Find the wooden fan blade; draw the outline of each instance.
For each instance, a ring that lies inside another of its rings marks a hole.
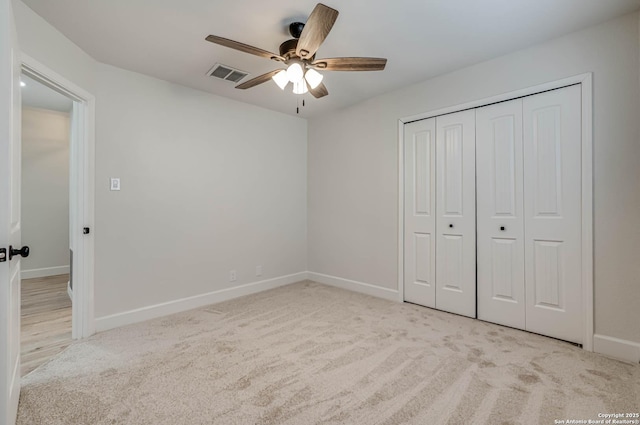
[[[339,13],[338,11],[320,3],[318,3],[310,15],[299,38],[295,53],[301,58],[311,58],[316,52],[329,33],[335,22]]]
[[[207,41],[240,51],[262,57],[269,59],[285,62],[284,58],[277,54],[269,52],[265,50],[252,46],[232,40],[212,35],[206,37]]]
[[[329,94],[327,89],[325,85],[321,83],[314,89],[311,88],[307,82],[307,87],[310,93],[316,98],[320,98],[325,96]]]
[[[235,89],[247,89],[269,81],[274,75],[281,71],[281,69],[277,69],[261,75],[245,82],[236,86]]]
[[[387,59],[381,58],[353,57],[344,57],[340,58],[317,59],[310,65],[314,68],[319,70],[334,71],[377,71],[384,70],[386,65]]]

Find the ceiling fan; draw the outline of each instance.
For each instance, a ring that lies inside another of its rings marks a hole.
[[[316,52],[331,30],[338,16],[338,11],[318,2],[305,24],[298,22],[291,23],[288,30],[293,38],[282,43],[277,54],[249,45],[221,37],[210,35],[206,37],[207,41],[247,53],[281,62],[286,65],[287,69],[277,69],[254,78],[236,86],[237,89],[248,89],[272,79],[283,91],[291,81],[293,85],[293,93],[302,94],[310,92],[316,99],[328,95],[328,90],[322,82],[323,76],[317,71],[379,71],[385,68],[387,59],[381,58],[355,57],[345,57],[322,59],[315,59]]]

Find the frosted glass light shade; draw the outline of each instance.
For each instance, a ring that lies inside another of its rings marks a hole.
[[[307,83],[303,80],[300,81],[293,84],[293,93],[296,94],[304,94],[308,92]]]
[[[305,74],[305,79],[309,84],[309,86],[313,89],[314,89],[321,83],[323,79],[323,75],[319,73],[313,69],[308,69]]]
[[[278,85],[283,91],[289,82],[289,79],[288,74],[286,70],[281,70],[281,71],[274,75],[272,78],[277,85]]]
[[[304,73],[303,72],[302,66],[298,63],[292,63],[288,68],[286,72],[288,77],[291,82],[295,83],[300,82],[303,78]]]

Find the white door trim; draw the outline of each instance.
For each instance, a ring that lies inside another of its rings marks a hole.
[[[592,92],[593,88],[592,73],[585,73],[566,78],[457,105],[410,116],[398,118],[398,295],[400,303],[404,301],[404,178],[404,124],[410,122],[475,108],[576,84],[580,84],[581,88],[582,110],[582,211],[582,297],[584,306],[583,313],[583,349],[587,351],[593,351],[594,327],[594,292],[593,269],[593,149]]]
[[[87,337],[95,333],[94,294],[94,167],[95,125],[95,97],[91,94],[63,77],[31,57],[23,53],[21,58],[22,62],[22,72],[34,79],[66,95],[74,101],[71,123],[71,138],[70,177],[71,181],[70,200],[71,209],[70,238],[71,246],[75,246],[73,267],[74,283],[72,309],[72,338],[77,339]],[[82,231],[82,227],[90,227],[90,234],[84,235]]]

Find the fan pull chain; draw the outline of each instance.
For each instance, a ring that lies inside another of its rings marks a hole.
[[[300,99],[298,96],[297,101],[296,113],[299,114],[300,110]],[[304,96],[303,94],[302,101],[302,107],[305,107],[306,105]]]

